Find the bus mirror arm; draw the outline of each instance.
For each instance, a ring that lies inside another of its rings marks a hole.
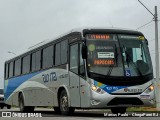
[[[83,59],[87,59],[87,47],[84,43],[82,46],[82,49],[81,54],[82,52],[82,57]]]

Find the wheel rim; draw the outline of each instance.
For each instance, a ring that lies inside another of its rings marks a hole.
[[[68,109],[68,100],[66,95],[64,95],[61,99],[61,107],[62,111],[67,111]]]

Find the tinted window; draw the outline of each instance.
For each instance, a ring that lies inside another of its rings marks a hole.
[[[5,64],[5,77],[7,80],[8,76],[8,64]]]
[[[31,68],[32,72],[36,70],[36,66],[35,68],[36,64],[35,65],[36,61],[36,53],[33,53],[32,56],[32,68],[31,66],[32,70]]]
[[[85,77],[85,69],[84,60],[82,58],[82,52],[81,54],[82,50],[82,44],[80,44],[80,52],[79,50],[80,54],[80,67],[79,65],[80,69],[80,73],[79,74],[83,77]]]
[[[43,49],[43,65],[42,63],[43,68],[47,68],[53,66],[53,46],[50,46],[45,49]]]
[[[60,60],[61,62],[60,57],[60,43],[58,43],[57,45],[56,43],[55,50],[55,65],[60,65]]]
[[[64,41],[62,41],[61,44],[61,64],[63,64],[67,62],[67,58],[68,48],[68,41],[66,40]]]
[[[9,65],[9,77],[12,77],[13,75],[13,63],[12,61]]]
[[[36,70],[40,70],[41,66],[41,51],[37,51],[39,52],[36,52]]]
[[[19,59],[15,61],[15,68],[14,66],[15,76],[22,74],[21,73],[21,59]]]
[[[75,73],[78,74],[78,44],[74,44],[76,45],[72,45],[70,48],[70,70]]]
[[[32,72],[35,71],[40,70],[41,66],[41,51],[37,51],[37,52],[32,54]]]
[[[27,56],[23,58],[23,62],[22,65],[23,65],[22,69],[22,73],[25,74],[30,72],[30,55]]]

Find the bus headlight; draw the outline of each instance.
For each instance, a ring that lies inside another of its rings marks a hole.
[[[154,90],[154,86],[152,85],[150,86],[149,86],[145,92],[145,93],[149,93],[153,91]]]
[[[93,85],[92,86],[92,90],[95,91],[97,90],[97,87]]]
[[[102,94],[106,92],[102,89],[94,85],[92,85],[91,88],[92,90],[100,94]]]

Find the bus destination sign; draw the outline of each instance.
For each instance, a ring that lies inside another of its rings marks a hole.
[[[87,39],[91,39],[100,40],[107,40],[111,37],[107,34],[88,34],[87,37]]]

